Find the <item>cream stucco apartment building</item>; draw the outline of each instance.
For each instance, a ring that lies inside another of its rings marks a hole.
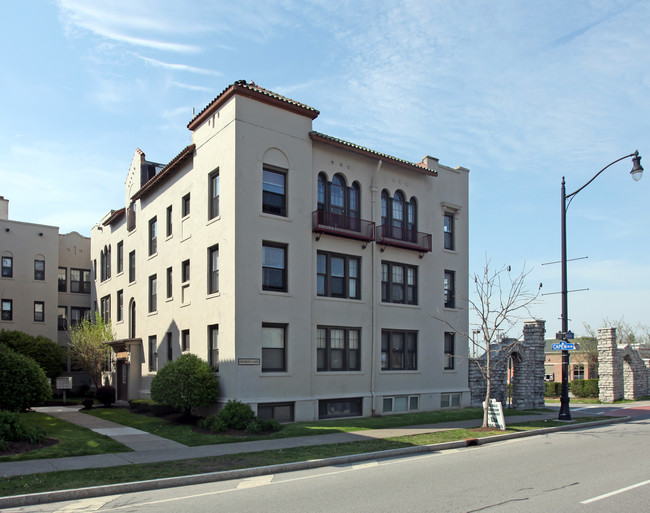
[[[189,351],[208,361],[218,375],[220,403],[233,398],[251,404],[260,416],[285,421],[430,410],[469,404],[466,340],[459,333],[467,333],[468,227],[468,169],[442,166],[431,156],[415,164],[313,131],[312,124],[319,111],[243,80],[230,85],[188,123],[192,142],[165,166],[149,160],[137,149],[126,178],[124,206],[107,214],[92,230],[92,258],[98,268],[94,298],[103,314],[111,320],[118,340],[112,343],[117,356],[116,383],[120,399],[148,397],[151,379],[166,363]]]
[[[68,348],[69,339],[66,329],[68,323],[77,324],[91,309],[91,274],[90,239],[75,232],[59,234],[59,227],[9,220],[9,200],[0,195],[0,254],[1,262],[0,285],[1,307],[0,330],[19,330],[34,336],[42,335]]]

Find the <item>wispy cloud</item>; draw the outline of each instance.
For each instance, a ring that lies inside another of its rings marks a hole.
[[[213,76],[221,76],[222,73],[216,71],[178,63],[169,63],[140,55],[135,55],[140,59],[149,65],[154,67],[176,71],[180,71]]]

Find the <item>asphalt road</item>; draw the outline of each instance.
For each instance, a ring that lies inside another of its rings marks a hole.
[[[423,455],[367,462],[362,464],[323,468],[230,481],[10,509],[6,512],[167,512],[181,513],[226,512],[280,512],[285,513],[328,512],[534,512],[650,512],[650,406],[626,408],[625,413],[633,418],[629,422],[557,433]],[[593,413],[598,414],[600,407],[593,407]]]

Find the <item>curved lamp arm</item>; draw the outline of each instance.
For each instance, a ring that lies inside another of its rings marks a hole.
[[[633,167],[630,173],[635,181],[637,181],[641,179],[643,171],[643,168],[640,163],[641,158],[638,153],[638,149],[634,153],[624,156],[612,162],[603,168],[591,178],[588,182],[578,189],[572,193],[566,195],[566,199],[569,199],[577,194],[595,180],[601,173],[614,164],[619,162],[627,158],[633,157]]]

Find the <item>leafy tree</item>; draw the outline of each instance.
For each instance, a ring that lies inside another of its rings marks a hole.
[[[19,353],[34,359],[44,370],[48,378],[53,379],[60,375],[66,362],[66,350],[61,346],[47,337],[41,336],[35,337],[23,332],[15,330],[2,330],[0,333],[0,343],[4,343],[11,349]]]
[[[481,272],[470,276],[474,284],[474,298],[468,298],[468,305],[478,320],[474,331],[478,331],[482,337],[482,341],[473,340],[485,354],[486,358],[485,363],[475,360],[486,382],[486,390],[484,414],[482,427],[488,427],[488,406],[491,395],[491,384],[492,376],[491,353],[510,349],[502,344],[509,343],[513,345],[519,341],[505,338],[508,331],[525,318],[531,318],[530,308],[536,301],[542,285],[541,282],[536,293],[529,292],[524,284],[530,272],[524,265],[521,271],[517,275],[511,274],[511,266],[503,266],[495,270],[490,269],[490,260],[486,257],[485,263]],[[472,341],[472,336],[454,326],[441,316],[433,316],[447,325],[460,335]]]
[[[33,359],[14,351],[5,345],[0,344],[0,410],[15,411],[22,411],[32,406],[51,398],[51,388],[50,383],[43,370]]]
[[[107,343],[115,338],[110,322],[104,322],[99,312],[95,312],[95,319],[84,319],[76,326],[69,329],[69,334],[71,342],[72,356],[74,363],[89,373],[97,389],[101,387],[101,373],[109,359],[111,350]]]
[[[181,356],[176,360],[168,363],[156,374],[151,383],[151,398],[156,402],[172,406],[186,415],[190,414],[193,408],[213,404],[217,399],[217,381],[209,365],[194,354],[189,353]]]

